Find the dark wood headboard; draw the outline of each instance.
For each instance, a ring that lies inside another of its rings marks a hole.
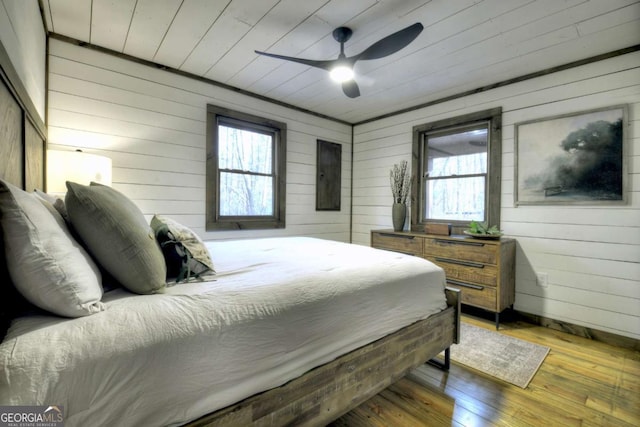
[[[32,191],[36,188],[44,190],[44,175],[45,141],[21,106],[20,102],[16,98],[5,81],[1,78],[0,83],[0,160],[0,178],[5,180],[21,188]]]
[[[6,57],[0,56],[0,114],[0,178],[16,186],[29,191],[36,189],[45,189],[45,173],[46,129],[39,116],[35,115],[30,100],[24,99],[26,92],[19,81],[15,77],[15,72],[9,63],[8,71]],[[6,266],[4,251],[4,240],[0,229],[0,341],[3,338],[10,319],[17,314],[25,302],[12,285]]]
[[[22,110],[17,102],[8,89],[4,81],[0,81],[0,159],[2,159],[2,164],[0,164],[0,178],[24,189],[24,154],[22,134]]]

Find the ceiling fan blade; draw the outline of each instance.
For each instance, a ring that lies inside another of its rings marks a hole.
[[[422,31],[424,27],[421,23],[417,23],[390,35],[380,40],[369,47],[359,54],[353,59],[360,60],[369,60],[382,58],[392,54],[402,49],[412,42]]]
[[[285,60],[302,64],[323,69],[326,70],[330,70],[336,61],[337,60],[313,60],[286,56],[264,52],[259,51],[255,50],[254,52],[260,55],[271,57],[273,58]]]
[[[351,98],[355,98],[360,96],[360,93],[359,88],[355,80],[351,79],[342,83],[342,88],[345,95]]]

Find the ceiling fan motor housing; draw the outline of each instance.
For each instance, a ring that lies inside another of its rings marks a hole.
[[[333,37],[336,41],[340,43],[344,43],[349,40],[353,33],[351,29],[347,27],[337,27],[333,32]]]

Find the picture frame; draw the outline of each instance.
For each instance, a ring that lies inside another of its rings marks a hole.
[[[608,107],[526,121],[514,124],[515,171],[514,188],[514,202],[516,206],[529,205],[574,205],[625,204],[627,200],[626,134],[627,116],[627,105],[618,105]]]

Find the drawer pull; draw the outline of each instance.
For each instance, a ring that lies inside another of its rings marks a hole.
[[[405,239],[412,240],[416,237],[415,236],[407,235],[393,234],[383,233],[379,233],[379,235],[384,237],[401,238]]]
[[[464,282],[451,279],[446,279],[446,282],[450,284],[473,289],[479,290],[483,290],[484,286],[477,285]]]
[[[468,261],[457,260],[445,258],[435,257],[434,259],[439,262],[447,263],[465,266],[477,268],[484,268],[485,265],[481,263],[477,263]]]
[[[449,240],[439,239],[435,239],[435,242],[439,244],[454,245],[461,245],[472,246],[481,247],[485,246],[485,244],[480,242],[460,241]]]

